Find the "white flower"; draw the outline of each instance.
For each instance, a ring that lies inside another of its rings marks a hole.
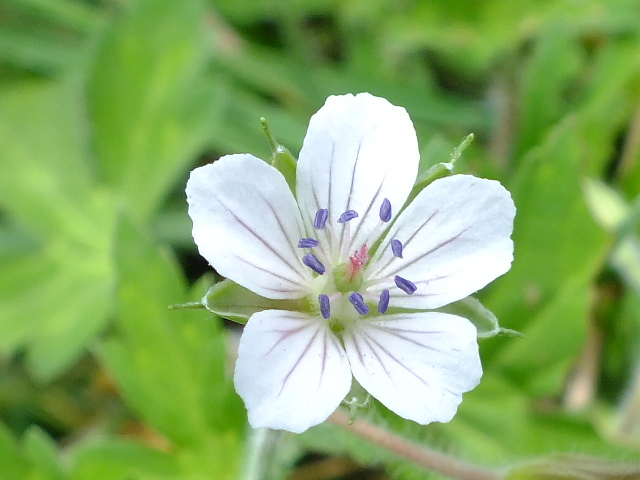
[[[460,174],[437,180],[424,189],[400,214],[417,176],[419,153],[415,131],[406,111],[370,94],[332,96],[311,119],[297,166],[296,199],[279,171],[249,154],[230,155],[193,171],[186,187],[194,238],[200,252],[220,274],[269,299],[308,299],[309,312],[270,310],[255,313],[247,323],[240,342],[234,380],[253,426],[301,432],[327,419],[349,392],[353,377],[371,394],[399,416],[424,424],[451,420],[464,393],[476,387],[482,374],[475,328],[466,318],[428,311],[465,298],[511,268],[513,246],[510,238],[515,210],[510,194],[497,182]],[[402,313],[386,313],[392,306],[415,310]]]

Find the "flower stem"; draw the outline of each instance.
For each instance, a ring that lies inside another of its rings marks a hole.
[[[256,429],[250,429],[247,441],[244,465],[241,477],[242,480],[261,480],[267,478],[269,467],[272,463],[272,459],[274,454],[282,440],[282,432],[265,428],[258,428]]]
[[[503,476],[499,471],[473,465],[461,461],[409,441],[397,435],[363,420],[356,420],[351,424],[348,415],[344,412],[339,410],[330,416],[328,420],[342,428],[386,449],[391,452],[428,470],[459,480],[500,480]]]

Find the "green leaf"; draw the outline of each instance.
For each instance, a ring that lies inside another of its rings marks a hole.
[[[603,228],[618,237],[610,258],[611,264],[628,285],[636,291],[640,293],[640,240],[633,232],[638,222],[638,212],[640,203],[637,199],[633,208],[629,207],[621,195],[602,182],[588,179],[585,183],[585,197],[594,217]]]
[[[213,128],[219,112],[217,87],[205,87],[199,76],[204,67],[206,40],[203,28],[203,9],[200,0],[188,0],[177,2],[170,0],[140,0],[132,3],[119,20],[110,25],[97,51],[89,83],[89,106],[95,129],[95,146],[97,150],[102,174],[107,182],[126,199],[132,211],[144,219],[155,213],[167,192],[202,147],[208,130]]]
[[[5,475],[9,474],[16,479],[26,479],[28,469],[26,464],[20,454],[20,450],[15,439],[9,430],[3,423],[0,423],[0,471]]]
[[[602,265],[610,244],[607,234],[593,221],[583,196],[581,170],[583,154],[580,129],[575,119],[568,119],[553,130],[541,146],[531,151],[522,164],[514,181],[508,187],[512,194],[517,209],[513,235],[515,259],[511,270],[493,283],[482,297],[483,303],[499,318],[504,326],[522,331],[541,308],[554,299],[567,283],[585,285],[592,281]]]
[[[102,225],[94,225],[99,201],[97,192],[91,192],[94,185],[88,160],[88,153],[84,148],[83,125],[79,117],[81,102],[74,83],[31,82],[5,89],[0,96],[0,155],[2,159],[3,173],[0,177],[0,205],[5,208],[33,234],[40,236],[63,236],[80,243],[84,241],[91,235],[91,241],[103,237]]]
[[[55,442],[43,431],[37,427],[31,427],[26,433],[23,442],[23,448],[26,456],[39,470],[45,474],[47,479],[56,480],[62,480],[66,477],[58,459],[58,452]]]
[[[147,238],[124,217],[119,223],[115,253],[118,276],[118,336],[111,339],[102,346],[101,353],[120,386],[126,399],[141,416],[178,445],[199,445],[218,442],[230,449],[239,442],[245,419],[244,410],[227,375],[224,337],[220,322],[201,312],[189,310],[169,311],[168,305],[183,302],[188,299],[184,281],[174,258]],[[226,472],[237,468],[239,459],[227,452],[229,456],[224,459],[215,456],[211,461],[227,462]]]
[[[5,239],[15,235],[25,240],[23,249],[0,252],[0,327],[3,331],[0,348],[10,351],[27,345],[29,366],[37,378],[47,380],[56,376],[78,358],[87,344],[105,325],[109,315],[112,290],[112,268],[110,253],[115,209],[109,195],[96,186],[89,167],[90,157],[83,147],[83,120],[78,114],[81,105],[74,81],[59,83],[39,82],[8,89],[0,96],[0,155],[4,171],[0,178],[0,205],[10,218],[4,234]]]
[[[515,383],[532,395],[545,396],[557,394],[561,389],[575,359],[581,350],[586,337],[587,318],[591,307],[591,285],[578,276],[574,282],[567,282],[545,306],[522,327],[523,339],[510,339],[490,362],[491,368],[503,372]]]
[[[566,96],[573,79],[582,65],[583,59],[574,38],[564,30],[553,25],[549,25],[549,30],[540,35],[532,57],[525,72],[522,105],[520,111],[520,125],[515,155],[516,160],[520,158],[529,150],[539,144],[552,127],[563,118],[570,98]]]
[[[28,31],[3,27],[0,31],[0,60],[4,63],[20,68],[44,74],[51,74],[71,65],[80,59],[77,46],[61,44],[54,34],[35,30]]]
[[[640,73],[640,59],[637,54],[640,44],[640,36],[631,35],[606,43],[597,50],[588,71],[588,76],[579,80],[585,84],[577,101],[578,107],[570,106],[569,112],[577,112],[583,134],[585,145],[583,162],[586,174],[607,176],[612,158],[616,158],[621,149],[623,153],[616,170],[623,176],[631,174],[633,159],[626,158],[633,148],[633,134],[627,132],[626,139],[630,145],[620,148],[620,133],[628,128],[638,101],[637,81]],[[638,174],[635,180],[627,177],[633,183],[637,182]],[[630,191],[636,194],[637,185]],[[623,6],[619,4],[617,9],[622,10]]]
[[[306,306],[304,300],[274,300],[266,298],[256,294],[245,288],[229,280],[224,280],[212,286],[202,300],[202,304],[210,311],[221,317],[241,323],[245,324],[254,313],[265,310],[301,310]]]
[[[36,427],[29,428],[21,442],[16,441],[6,427],[0,423],[0,470],[3,479],[18,480],[62,480],[67,478],[62,467],[57,449],[54,442],[43,431]]]
[[[174,478],[180,478],[180,469],[176,460],[167,454],[130,440],[106,438],[102,440],[79,444],[71,453],[71,465],[70,480],[116,480]]]
[[[533,460],[527,463],[510,468],[505,476],[505,480],[629,480],[640,477],[640,462],[618,462],[607,459],[574,454],[557,454]]]
[[[97,8],[93,5],[78,1],[58,0],[5,0],[5,4],[26,15],[31,16],[30,20],[37,19],[45,20],[55,24],[59,27],[63,26],[76,28],[80,30],[89,30],[97,25],[98,17]]]
[[[585,199],[595,220],[607,231],[613,233],[617,230],[625,219],[629,214],[629,209],[624,200],[618,193],[605,183],[599,180],[586,178],[584,182]]]

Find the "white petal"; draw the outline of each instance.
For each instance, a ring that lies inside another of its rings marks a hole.
[[[323,208],[329,209],[329,222],[342,243],[343,226],[336,223],[340,215],[347,210],[355,210],[360,216],[350,222],[351,238],[348,247],[349,253],[371,241],[370,237],[375,227],[380,224],[379,210],[385,197],[390,200],[394,215],[398,212],[406,200],[416,178],[419,161],[419,153],[416,135],[411,121],[405,109],[390,104],[387,100],[364,93],[356,95],[333,96],[328,98],[325,104],[311,119],[299,158],[297,173],[297,196],[309,230],[317,210]],[[324,246],[329,241],[325,231],[318,234]]]
[[[328,322],[319,317],[313,317],[297,312],[269,310],[254,314],[249,321],[241,338],[235,372],[235,388],[243,399],[248,410],[251,426],[286,430],[299,433],[324,421],[338,406],[350,389],[352,378],[346,355],[336,336],[329,329]]]
[[[365,389],[391,410],[403,417],[425,425],[434,421],[447,422],[454,416],[463,394],[478,385],[482,372],[478,351],[475,328],[467,319],[447,314],[430,312],[390,315],[356,322],[344,336],[345,349],[355,378]]]
[[[389,280],[371,288],[372,292],[391,287],[391,305],[409,308],[437,308],[470,295],[509,270],[513,257],[513,243],[510,237],[512,232],[515,207],[509,193],[498,182],[465,175],[456,175],[435,181],[421,192],[399,217],[382,243],[371,262],[372,267],[367,273],[368,278]],[[418,289],[412,295],[408,295],[394,286],[393,281],[396,274],[415,283]],[[403,258],[397,258],[390,254],[390,242],[394,237],[403,243]]]
[[[294,198],[283,176],[274,168],[250,155],[229,155],[215,162],[193,170],[186,188],[190,216],[193,222],[193,236],[201,255],[222,275],[262,296],[273,299],[298,298],[308,292],[304,289],[311,279],[310,273],[301,261],[302,253],[296,248],[298,240],[305,236],[302,221]]]

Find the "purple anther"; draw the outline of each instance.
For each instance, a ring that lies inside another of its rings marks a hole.
[[[308,253],[302,258],[302,262],[317,273],[321,275],[325,273],[325,269],[324,265],[320,262],[316,256],[311,253]]]
[[[417,290],[417,286],[412,282],[404,278],[399,276],[395,276],[394,279],[396,286],[405,292],[406,294],[411,295]]]
[[[348,210],[343,213],[342,213],[337,221],[339,223],[344,223],[349,221],[357,217],[358,217],[358,213],[354,210]]]
[[[394,256],[398,257],[399,258],[403,258],[403,246],[399,239],[392,239],[391,242],[391,248]]]
[[[300,238],[297,247],[300,248],[311,248],[316,247],[319,245],[319,241],[315,239],[311,238]]]
[[[382,203],[380,210],[380,217],[381,221],[385,222],[385,223],[390,221],[392,214],[392,210],[390,201],[386,198],[385,198]]]
[[[389,305],[390,295],[390,293],[388,289],[384,289],[381,293],[378,304],[378,311],[380,314],[384,314],[387,310]]]
[[[349,301],[352,303],[356,310],[360,315],[364,315],[368,314],[370,310],[368,306],[364,301],[362,295],[356,292],[354,292],[349,295]]]
[[[328,295],[324,294],[319,294],[318,299],[322,316],[325,320],[330,318],[330,301]]]
[[[316,213],[314,221],[314,228],[318,230],[322,230],[325,226],[328,219],[328,209],[319,209]]]

